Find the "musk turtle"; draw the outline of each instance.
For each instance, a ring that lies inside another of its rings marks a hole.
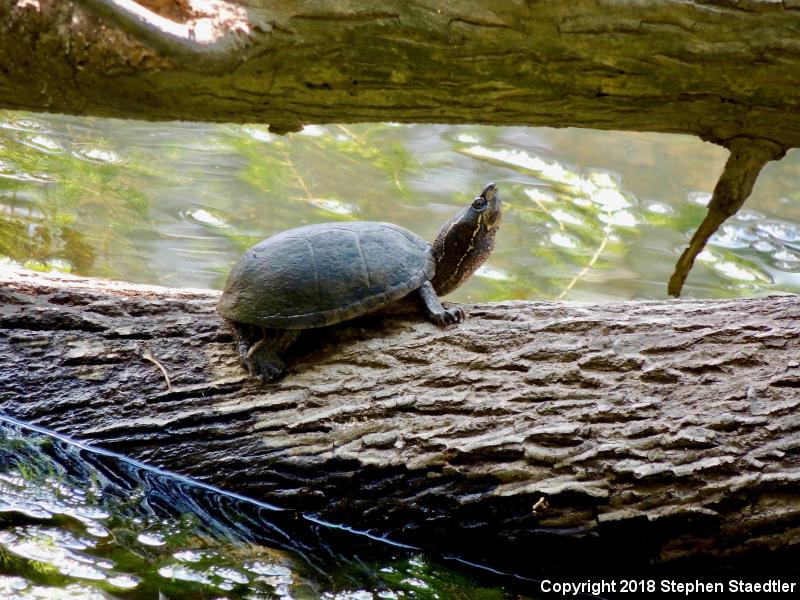
[[[274,235],[250,248],[232,268],[217,308],[220,315],[233,324],[236,331],[241,359],[250,374],[264,381],[273,381],[285,371],[281,355],[304,329],[328,326],[403,303],[420,307],[430,320],[441,326],[460,322],[466,316],[460,307],[444,308],[439,299],[459,286],[487,259],[494,246],[494,238],[501,219],[502,205],[496,185],[491,183],[466,207],[444,224],[432,245],[410,231],[393,224],[376,222],[348,222],[326,223],[297,228]]]

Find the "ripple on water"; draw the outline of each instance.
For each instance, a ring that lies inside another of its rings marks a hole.
[[[240,126],[239,131],[248,137],[257,141],[265,143],[271,143],[275,141],[276,137],[274,134],[269,133],[266,127],[261,127],[253,125]]]
[[[697,261],[704,263],[716,273],[724,278],[741,283],[751,283],[772,284],[774,280],[768,272],[754,263],[737,257],[733,257],[728,254],[722,254],[707,248],[697,256]]]
[[[246,570],[257,575],[280,577],[285,577],[291,579],[292,571],[288,568],[282,565],[267,563],[260,561],[253,561],[251,562],[246,562],[244,566]]]
[[[609,225],[623,227],[634,227],[641,223],[642,219],[638,214],[630,210],[618,210],[613,212],[603,212],[598,215],[599,220]]]
[[[12,503],[11,504],[4,500],[0,502],[0,512],[8,513],[13,512],[35,519],[48,519],[53,516],[53,513],[43,508],[39,504],[32,502],[28,502],[20,500]]]
[[[420,579],[416,578],[406,578],[401,580],[401,584],[404,584],[413,587],[423,589],[428,589],[429,587],[428,583]]]
[[[713,266],[714,270],[720,274],[730,279],[743,282],[753,282],[772,283],[772,278],[764,271],[753,265],[742,264],[732,261],[716,261]]]
[[[795,242],[800,240],[800,228],[795,224],[788,222],[776,220],[757,222],[756,227],[759,232],[766,236],[771,237],[782,242]]]
[[[16,576],[0,575],[0,592],[4,593],[4,597],[12,593],[24,590],[29,586],[28,582],[24,578]]]
[[[88,162],[103,164],[122,164],[125,162],[124,158],[115,151],[94,146],[80,144],[73,147],[72,153],[75,157]]]
[[[709,239],[709,243],[715,246],[732,249],[739,249],[748,247],[759,239],[752,229],[736,224],[728,224],[723,226]]]
[[[9,552],[23,558],[53,566],[62,574],[80,579],[95,580],[99,581],[108,578],[105,570],[113,565],[82,552],[94,546],[94,541],[61,529],[36,526],[16,527],[0,532],[0,545]]]
[[[774,266],[782,270],[792,272],[800,270],[800,254],[782,247],[771,255]]]
[[[577,237],[562,231],[552,231],[549,237],[551,243],[556,246],[567,249],[578,249],[581,245]]]
[[[752,246],[756,251],[764,253],[770,253],[776,250],[777,246],[769,241],[763,240],[757,240]]]
[[[213,566],[210,570],[214,575],[233,584],[247,584],[251,580],[243,573],[229,567]]]
[[[687,198],[690,203],[701,206],[707,206],[710,201],[712,194],[707,192],[699,191],[691,191],[687,193]]]
[[[734,214],[734,219],[744,222],[750,222],[761,221],[765,219],[765,215],[757,211],[753,210],[746,209],[744,210],[740,210],[735,216]]]
[[[183,211],[180,213],[184,218],[190,221],[203,226],[218,229],[227,229],[231,227],[224,219],[204,208],[198,208],[193,210]]]
[[[522,150],[501,148],[494,148],[481,145],[475,145],[466,148],[458,149],[459,152],[468,156],[504,166],[530,172],[545,179],[562,182],[567,179],[568,171],[558,162],[546,160],[541,157]]]
[[[621,185],[622,179],[618,173],[604,170],[592,170],[590,171],[586,171],[586,178],[597,186],[599,187],[612,188],[616,188]]]
[[[201,551],[195,550],[185,550],[183,551],[178,551],[173,553],[173,557],[178,560],[184,562],[198,562],[208,554]]]
[[[121,589],[132,589],[138,586],[140,581],[139,579],[130,575],[117,575],[108,578],[107,580],[109,584]]]
[[[71,146],[70,141],[42,133],[22,133],[17,137],[21,144],[48,154],[59,154],[67,152]]]
[[[587,226],[588,224],[585,218],[577,212],[567,210],[567,209],[559,207],[551,211],[550,214],[553,218],[562,223],[579,226]]]
[[[493,267],[484,264],[475,271],[476,276],[495,281],[510,281],[514,279],[512,275],[500,269]]]
[[[326,593],[321,596],[321,600],[374,600],[376,596],[371,592],[364,590],[360,590],[356,591],[351,591],[336,593]],[[376,597],[383,599],[398,598],[398,595],[391,592],[389,593],[393,595],[382,595],[382,593],[378,593]]]
[[[157,547],[158,546],[162,546],[166,544],[164,537],[161,533],[155,532],[149,532],[145,531],[138,534],[136,540],[144,545]]]
[[[314,198],[307,201],[312,205],[329,213],[341,216],[347,216],[355,213],[359,210],[357,206],[334,199],[320,198]]]
[[[457,142],[467,144],[478,144],[482,141],[478,136],[470,133],[466,133],[462,132],[457,134],[453,139]]]
[[[800,263],[793,261],[777,261],[773,263],[774,267],[782,271],[793,273],[800,272]]]
[[[526,188],[522,191],[529,199],[536,203],[542,202],[547,203],[555,202],[557,199],[554,193],[541,187],[532,187],[530,188]]]
[[[44,132],[49,130],[49,125],[44,122],[28,117],[19,118],[0,121],[0,128],[19,131],[32,132]]]
[[[312,124],[304,126],[296,135],[300,135],[310,137],[322,137],[328,135],[329,133],[327,129],[321,126]]]
[[[36,175],[30,174],[20,170],[12,161],[4,160],[0,160],[0,178],[33,183],[49,183],[55,180],[52,176],[45,174]]]
[[[648,201],[643,204],[644,210],[651,213],[659,215],[670,215],[675,214],[675,209],[668,204],[662,202],[656,201]]]
[[[212,585],[212,580],[208,575],[198,570],[190,568],[182,564],[165,565],[158,569],[158,574],[167,579],[174,579]]]

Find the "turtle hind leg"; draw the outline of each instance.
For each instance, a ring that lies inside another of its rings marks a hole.
[[[256,378],[265,383],[273,381],[279,378],[285,370],[285,366],[282,360],[281,356],[295,340],[299,334],[299,330],[286,330],[264,329],[262,337],[248,349],[243,359],[251,376]]]
[[[244,369],[249,369],[247,357],[249,351],[261,338],[263,334],[263,329],[251,325],[231,322],[234,329],[238,353],[240,358],[240,361]]]

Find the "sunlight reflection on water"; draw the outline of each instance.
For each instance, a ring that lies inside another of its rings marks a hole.
[[[598,299],[666,296],[666,281],[677,257],[700,220],[726,153],[722,149],[685,136],[533,128],[390,124],[309,126],[296,134],[276,137],[260,125],[156,124],[116,120],[0,113],[0,253],[34,269],[60,268],[90,275],[177,286],[221,288],[229,267],[249,245],[282,230],[311,223],[345,219],[392,221],[433,240],[439,226],[491,180],[499,183],[507,210],[495,250],[483,272],[453,294],[455,300],[546,298]],[[734,296],[800,289],[800,212],[790,180],[800,164],[793,154],[764,170],[749,205],[710,240],[723,268],[701,261],[691,275],[684,293],[696,296]]]

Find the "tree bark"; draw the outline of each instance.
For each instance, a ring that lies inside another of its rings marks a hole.
[[[110,7],[116,0],[0,0],[0,107],[131,118],[271,123],[277,131],[289,131],[309,123],[378,121],[513,124],[687,133],[723,144],[737,136],[767,139],[785,148],[800,146],[800,119],[795,89],[800,77],[800,2],[796,0],[662,0],[646,3],[617,0],[558,2],[464,0],[444,3],[436,1],[246,0],[210,3],[205,13],[191,13],[189,2],[141,0],[172,20],[177,33],[159,36],[152,23],[134,25]]]
[[[389,536],[398,541],[456,552],[472,560],[509,564],[530,574],[537,568],[608,569],[626,574],[651,562],[672,564],[703,559],[731,561],[766,556],[772,566],[798,550],[800,515],[796,493],[800,479],[800,298],[790,296],[729,300],[648,301],[599,304],[514,302],[466,306],[468,320],[446,330],[416,319],[365,319],[321,332],[308,332],[292,355],[287,377],[262,388],[244,378],[228,326],[214,312],[218,292],[153,287],[7,269],[0,274],[0,405],[6,413],[233,491]]]

